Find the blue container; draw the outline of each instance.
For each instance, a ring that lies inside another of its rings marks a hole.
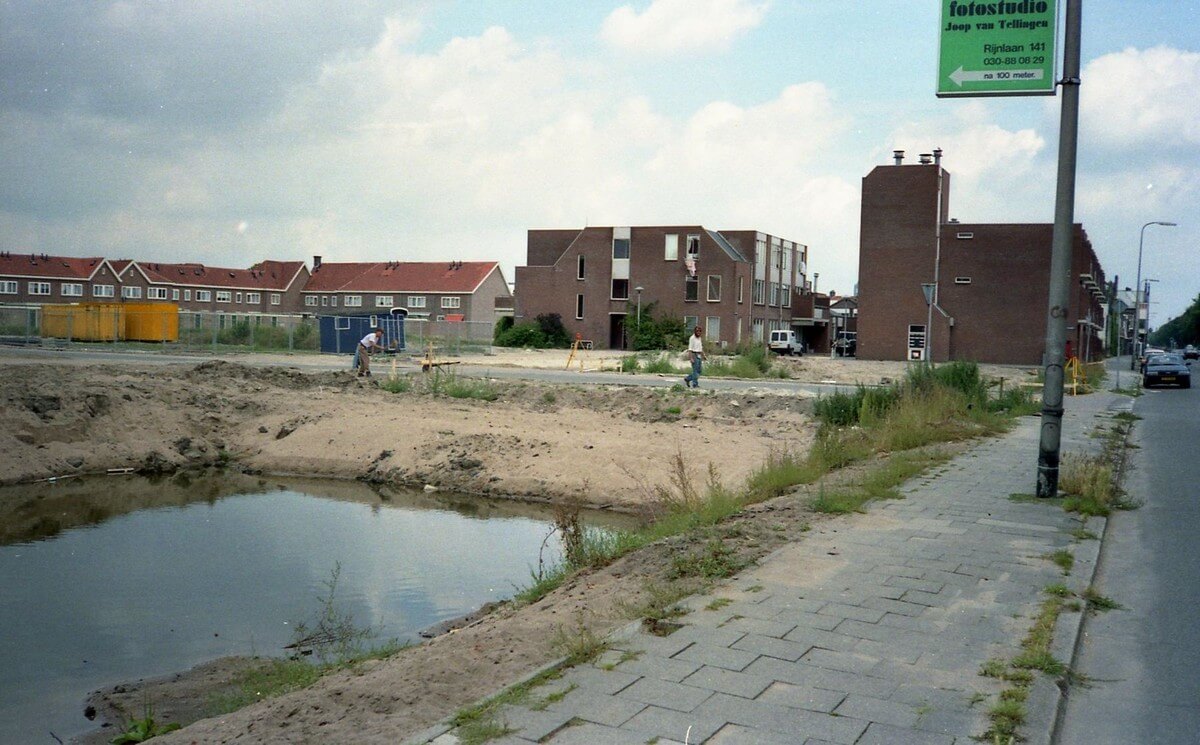
[[[384,336],[381,342],[382,349],[387,352],[397,352],[405,350],[405,339],[404,322],[408,312],[404,309],[396,308],[388,314],[348,315],[323,315],[319,317],[320,341],[320,349],[322,353],[354,354],[360,340],[377,327],[384,328]]]

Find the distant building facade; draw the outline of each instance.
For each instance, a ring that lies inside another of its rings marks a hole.
[[[246,269],[210,267],[197,263],[176,264],[123,260],[116,263],[120,270],[121,299],[139,302],[170,302],[178,305],[181,310],[253,315],[284,315],[302,312],[302,290],[310,276],[304,262],[266,260]]]
[[[941,167],[940,156],[922,156],[921,163],[905,165],[898,150],[895,165],[877,167],[862,180],[857,342],[857,356],[868,359],[948,361],[954,360],[1035,365],[1042,363],[1049,298],[1049,274],[1053,224],[962,224],[949,218],[950,174]],[[1066,339],[1080,359],[1098,359],[1104,355],[1103,334],[1106,304],[1104,273],[1083,227],[1075,224]],[[936,304],[927,305],[922,285],[933,285],[937,273]]]
[[[304,312],[322,315],[388,314],[393,308],[406,308],[408,318],[416,320],[494,323],[498,313],[512,312],[512,293],[497,262],[373,262],[353,263],[323,262],[320,256],[314,256],[311,276],[301,292]]]
[[[727,347],[751,340],[764,342],[768,330],[792,328],[793,323],[812,319],[812,308],[802,302],[807,289],[807,246],[758,231],[714,231],[695,224],[671,226],[609,227],[528,231],[526,265],[516,267],[515,315],[518,321],[532,320],[542,314],[558,313],[568,331],[590,341],[597,348],[623,349],[627,346],[626,321],[640,310],[680,319],[689,327],[701,325],[707,341]]]
[[[27,253],[21,254],[0,250],[0,304],[43,304],[89,302],[113,302],[120,297],[120,280],[118,271],[110,262],[102,257],[79,258]]]

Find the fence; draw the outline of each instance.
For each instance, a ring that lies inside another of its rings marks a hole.
[[[70,305],[22,306],[0,306],[0,344],[62,347],[83,346],[179,353],[296,352],[318,352],[321,348],[319,319],[313,316],[299,315],[244,314],[181,310],[170,304],[84,303]],[[424,355],[432,342],[435,355],[441,357],[488,353],[492,350],[493,324],[488,322],[464,322],[432,321],[410,318],[405,320],[406,352],[414,356]]]

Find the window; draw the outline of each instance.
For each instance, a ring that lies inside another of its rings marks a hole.
[[[123,286],[121,292],[121,297],[128,299],[140,299],[142,296],[142,288],[134,286]]]
[[[576,299],[576,307],[575,318],[581,321],[584,317],[584,294],[577,294]]]
[[[791,286],[787,284],[783,284],[780,289],[780,294],[779,303],[783,308],[791,308]]]
[[[704,339],[715,342],[720,340],[720,316],[707,316],[704,333]]]
[[[18,282],[11,280],[0,281],[0,294],[17,294],[18,290]]]
[[[49,296],[52,292],[52,288],[51,283],[48,282],[32,281],[28,283],[28,291],[30,295],[44,295]]]
[[[407,297],[408,308],[426,308],[426,296],[417,296],[411,295]]]
[[[697,325],[699,325],[699,316],[684,315],[684,327],[689,337]]]
[[[700,251],[700,235],[688,235],[686,251],[688,258],[697,259]]]
[[[346,295],[344,303],[345,307],[362,307],[362,295]]]
[[[186,301],[190,301],[192,298],[192,290],[186,288],[183,292],[183,299]]]
[[[738,304],[742,304],[744,301],[744,277],[738,277],[737,302]]]
[[[199,302],[212,302],[212,291],[206,290],[196,290],[196,300]]]
[[[954,283],[958,285],[967,285],[971,284],[971,277],[959,276],[954,278]]]
[[[754,279],[752,287],[752,302],[756,305],[765,305],[765,281],[760,279]]]
[[[92,292],[93,297],[99,297],[110,298],[114,297],[114,286],[107,284],[99,284],[97,285],[93,285]]]
[[[664,259],[667,261],[674,261],[678,260],[679,237],[678,234],[665,234]]]
[[[166,300],[168,296],[167,288],[151,287],[146,289],[146,295],[147,299],[156,300]]]
[[[962,240],[966,240],[973,239],[974,235],[973,232],[956,232],[956,238]]]
[[[180,298],[180,289],[171,289],[171,299],[174,301],[178,301]]]
[[[241,292],[237,292],[235,296],[235,302],[240,305],[243,301],[243,293]]]
[[[321,306],[323,307],[327,307],[329,303],[329,299],[328,296],[321,296],[320,301]]]
[[[338,297],[335,295],[330,296],[330,301],[329,303],[330,307],[337,307],[338,303]]]
[[[281,293],[271,293],[270,296],[270,305],[281,305]]]
[[[335,330],[350,330],[350,317],[334,317],[334,326]]]
[[[611,299],[616,300],[628,300],[629,296],[629,279],[612,279]]]
[[[577,280],[585,280],[585,258],[582,254],[577,257]]]
[[[720,275],[708,275],[707,280],[707,302],[719,302],[721,299],[721,283],[722,279]]]
[[[390,295],[380,295],[375,297],[375,307],[380,307],[391,308],[394,304],[393,300],[395,299]]]
[[[227,303],[231,302],[231,291],[216,291],[215,297],[215,301],[221,303]]]
[[[685,278],[685,301],[694,302],[698,300],[698,278],[690,276]]]
[[[308,295],[304,299],[304,303],[306,307],[314,307],[318,305],[318,296]]]
[[[66,297],[81,297],[83,294],[83,285],[79,283],[62,283],[60,287],[60,294]]]
[[[630,239],[626,238],[613,238],[613,259],[630,259]]]
[[[446,309],[457,309],[461,307],[461,297],[455,296],[445,296],[441,298],[441,308]]]
[[[247,292],[246,301],[249,304],[257,305],[261,304],[261,293],[257,292],[252,292],[248,293]]]

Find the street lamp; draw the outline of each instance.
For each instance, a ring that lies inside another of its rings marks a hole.
[[[637,294],[637,322],[639,333],[641,330],[641,297],[644,288],[640,285],[635,287],[635,291]]]
[[[1135,371],[1137,359],[1143,347],[1142,343],[1141,320],[1141,272],[1144,235],[1146,228],[1152,225],[1175,227],[1177,223],[1161,221],[1152,221],[1143,225],[1140,232],[1137,271],[1137,279],[1134,286],[1135,290],[1135,312],[1134,316],[1135,326],[1135,340],[1130,369]]]

